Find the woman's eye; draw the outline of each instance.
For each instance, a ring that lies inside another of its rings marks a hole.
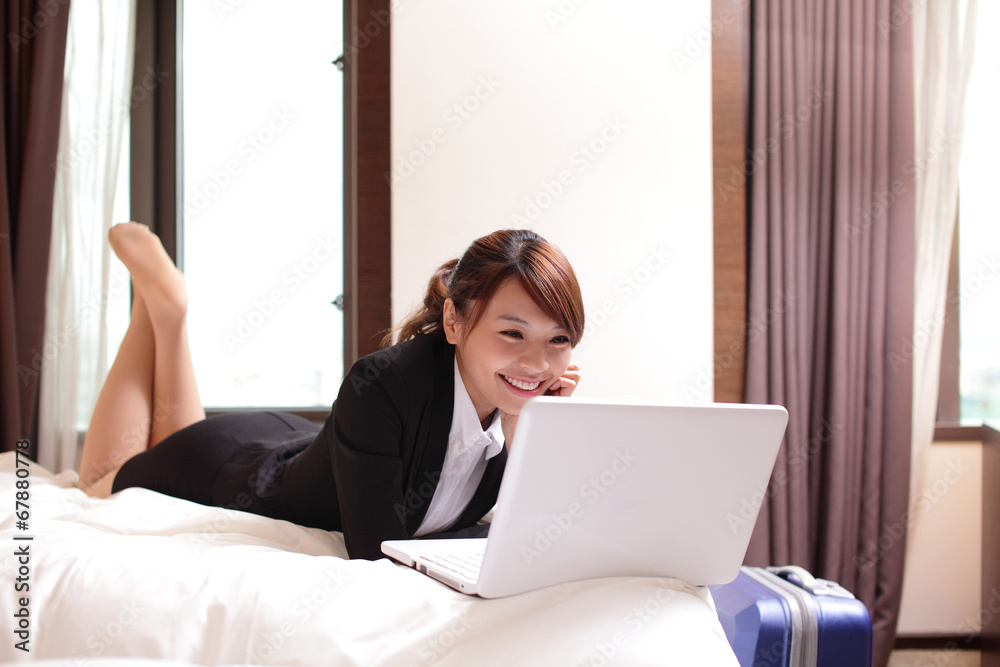
[[[570,342],[568,336],[559,336],[552,339],[552,343],[559,345],[566,344]]]
[[[523,338],[522,334],[518,331],[509,330],[501,332],[503,335],[518,339]]]

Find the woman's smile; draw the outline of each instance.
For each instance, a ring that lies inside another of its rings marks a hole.
[[[529,380],[521,379],[509,376],[503,374],[499,374],[513,392],[517,395],[521,395],[532,396],[536,395],[537,391],[542,384],[542,380]]]

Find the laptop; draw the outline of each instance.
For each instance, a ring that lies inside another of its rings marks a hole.
[[[788,413],[780,406],[729,404],[682,406],[576,398],[538,397],[527,402],[521,412],[502,481],[488,537],[467,539],[419,539],[382,542],[384,554],[464,593],[490,598],[509,596],[567,582],[606,576],[645,576],[678,578],[696,586],[731,582],[739,572],[786,428]]]

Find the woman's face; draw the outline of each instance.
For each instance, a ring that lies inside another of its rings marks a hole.
[[[569,331],[546,315],[535,303],[516,279],[509,279],[498,288],[475,327],[469,330],[464,323],[458,321],[454,306],[450,299],[446,301],[444,311],[444,328],[448,342],[456,345],[456,358],[464,382],[482,423],[496,408],[515,416],[528,399],[545,394],[549,387],[557,382],[570,364],[571,350]]]

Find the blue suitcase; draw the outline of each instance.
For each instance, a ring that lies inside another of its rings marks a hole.
[[[871,667],[872,626],[868,609],[850,593],[836,583],[814,577],[807,571],[796,566],[763,568],[743,566],[734,582],[710,587],[720,621],[741,667]]]

